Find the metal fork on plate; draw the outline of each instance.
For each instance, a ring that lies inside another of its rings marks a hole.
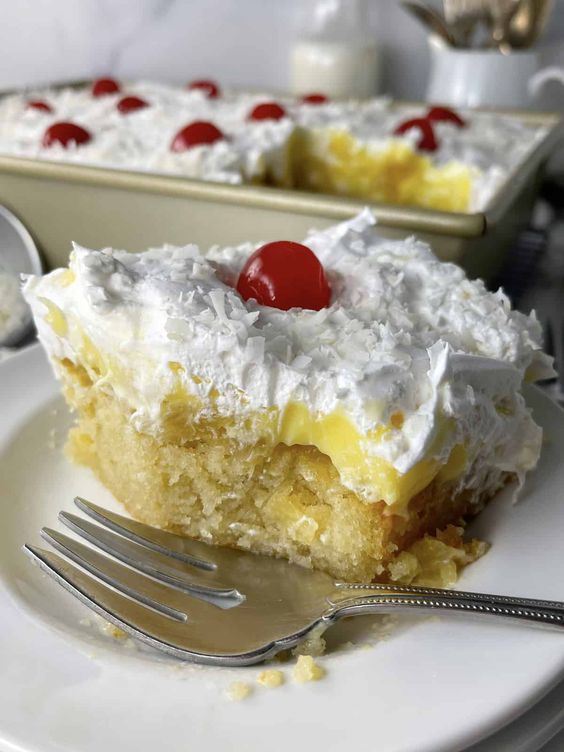
[[[94,611],[134,637],[178,658],[210,664],[237,666],[254,664],[294,646],[314,630],[324,630],[342,617],[363,614],[413,611],[425,613],[470,613],[502,617],[564,628],[564,603],[419,587],[340,583],[322,572],[305,569],[282,560],[228,548],[216,547],[139,523],[77,497],[74,503],[98,524],[67,512],[60,512],[60,521],[91,543],[86,545],[55,530],[43,527],[41,536],[66,557],[26,543],[23,550],[50,576]]]

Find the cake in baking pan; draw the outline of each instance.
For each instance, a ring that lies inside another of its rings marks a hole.
[[[214,82],[200,81],[188,88],[141,82],[126,85],[103,78],[92,85],[43,90],[12,95],[0,100],[0,153],[161,174],[173,174],[210,181],[276,186],[340,195],[364,200],[459,212],[482,210],[502,183],[544,137],[547,129],[494,113],[469,111],[458,113],[443,107],[399,106],[384,97],[362,101],[328,101],[322,96],[309,96],[299,100],[268,94],[222,93]]]

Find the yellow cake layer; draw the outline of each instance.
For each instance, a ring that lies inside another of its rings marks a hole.
[[[472,168],[459,162],[452,162],[436,167],[428,157],[415,151],[410,144],[398,141],[383,149],[374,149],[361,142],[345,130],[331,129],[319,129],[298,132],[292,147],[294,183],[296,187],[314,191],[352,197],[377,202],[419,206],[432,209],[459,212],[467,211],[470,204],[472,180]]]
[[[69,448],[74,459],[90,467],[136,519],[222,545],[235,546],[282,557],[303,565],[322,569],[343,580],[360,581],[391,577],[401,582],[413,581],[451,584],[459,568],[484,552],[478,544],[463,546],[458,535],[451,532],[449,537],[425,537],[480,509],[487,500],[474,491],[453,492],[452,481],[436,478],[411,498],[405,515],[393,514],[384,502],[367,503],[342,484],[338,470],[328,456],[312,445],[278,443],[260,414],[243,419],[218,417],[191,422],[183,412],[184,424],[173,433],[156,437],[138,431],[132,426],[130,410],[109,391],[93,385],[86,369],[63,360],[60,369],[68,402],[78,411],[78,420],[70,435]]]

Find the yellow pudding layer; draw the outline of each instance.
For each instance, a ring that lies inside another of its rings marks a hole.
[[[277,442],[290,446],[295,445],[313,446],[329,457],[343,480],[349,479],[352,487],[366,489],[367,500],[374,501],[381,499],[394,507],[394,513],[402,513],[411,498],[425,488],[440,472],[444,480],[453,480],[465,470],[466,464],[465,450],[461,447],[455,447],[445,465],[430,457],[419,462],[405,474],[401,474],[387,461],[379,457],[370,455],[363,447],[378,444],[387,432],[397,429],[398,413],[393,416],[390,425],[383,425],[363,436],[347,416],[339,410],[323,416],[314,416],[305,405],[294,402],[288,404],[281,417],[277,434]],[[447,431],[443,431],[442,439]]]
[[[455,162],[435,167],[429,158],[417,152],[407,143],[393,141],[384,149],[378,150],[372,149],[344,130],[329,129],[323,130],[298,132],[293,145],[293,169],[295,186],[309,190],[354,197],[371,201],[407,205],[415,205],[432,209],[460,212],[467,211],[470,204],[472,180],[472,170],[469,166]]]

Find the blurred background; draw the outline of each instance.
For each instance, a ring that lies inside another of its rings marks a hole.
[[[290,61],[292,47],[303,33],[308,20],[304,18],[315,4],[310,0],[144,0],[22,0],[15,2],[3,0],[0,4],[0,88],[112,74],[120,78],[148,77],[180,83],[199,76],[216,78],[226,86],[287,90],[291,82]],[[415,99],[423,97],[429,74],[430,57],[426,34],[420,23],[406,12],[398,0],[373,0],[367,3],[371,36],[376,41],[381,58],[380,91],[399,98]],[[555,0],[547,27],[537,47],[542,64],[564,64],[564,0]]]

